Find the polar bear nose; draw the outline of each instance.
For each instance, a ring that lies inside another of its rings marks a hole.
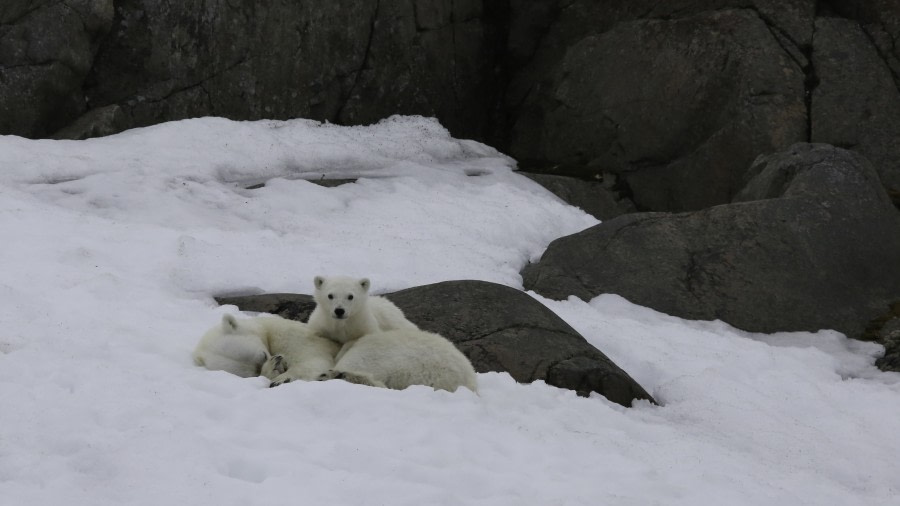
[[[339,308],[334,309],[334,315],[340,318],[344,316],[345,312],[345,310],[344,309],[339,307]]]

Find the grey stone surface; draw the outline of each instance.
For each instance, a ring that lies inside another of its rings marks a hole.
[[[525,293],[505,286],[479,281],[451,281],[412,288],[385,295],[402,309],[409,319],[425,330],[439,333],[452,341],[468,357],[479,372],[504,371],[520,382],[543,380],[552,385],[577,391],[581,395],[597,392],[614,402],[627,406],[635,399],[646,399],[652,401],[652,397],[625,372],[551,311]],[[305,322],[315,305],[310,296],[289,294],[267,294],[238,297],[221,297],[216,300],[221,304],[233,304],[243,310],[266,312]]]
[[[621,216],[574,235],[553,241],[538,263],[528,266],[523,273],[525,287],[556,300],[573,294],[587,300],[601,293],[617,293],[636,303],[677,316],[694,319],[720,319],[744,330],[766,332],[832,328],[858,338],[869,321],[882,314],[893,301],[900,300],[900,216],[893,208],[870,163],[855,153],[825,145],[797,144],[787,151],[760,158],[748,172],[753,177],[732,204],[682,214],[644,213]]]

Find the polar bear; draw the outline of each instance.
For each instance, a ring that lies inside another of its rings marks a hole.
[[[320,380],[341,379],[354,383],[401,390],[413,385],[424,385],[453,392],[461,386],[477,393],[477,383],[475,370],[466,356],[457,349],[455,345],[441,335],[416,329],[402,329],[364,335],[342,356],[333,369],[322,375]]]
[[[408,320],[397,306],[385,298],[368,294],[370,283],[368,278],[354,278],[342,276],[331,277],[315,276],[314,281],[316,306],[308,320],[310,328],[317,334],[344,345],[337,357],[338,361],[353,345],[355,341],[364,335],[386,330],[418,330],[417,326]]]
[[[193,354],[195,363],[212,370],[222,370],[244,377],[263,375],[272,380],[272,386],[296,379],[315,380],[335,365],[335,357],[340,348],[338,344],[315,334],[307,324],[274,316],[264,316],[239,320],[231,315],[224,315],[220,324],[212,328],[202,337]]]

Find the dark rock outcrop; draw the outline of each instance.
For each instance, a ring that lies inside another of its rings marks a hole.
[[[647,19],[621,23],[598,35],[588,35],[572,44],[547,74],[540,90],[523,97],[520,113],[513,127],[510,152],[525,163],[550,161],[585,178],[601,170],[623,175],[640,209],[686,211],[728,202],[740,188],[744,169],[759,153],[769,153],[808,138],[802,64],[785,51],[766,23],[753,10],[724,10],[675,19]]]
[[[877,359],[875,365],[881,369],[887,371],[900,372],[900,300],[891,305],[890,311],[872,321],[867,327],[862,337],[863,340],[868,340],[876,342],[884,346],[885,352],[883,356]]]
[[[107,32],[113,20],[113,0],[74,0],[65,2],[57,0],[4,0],[0,13],[0,134],[14,134],[32,137],[46,136],[61,128],[81,115],[86,109],[82,84],[91,67],[101,36]]]
[[[816,22],[812,59],[820,83],[812,93],[811,122],[812,141],[833,144],[861,153],[872,162],[889,192],[900,193],[900,82],[900,68],[894,69],[885,58],[892,53],[883,54],[868,32],[857,21],[835,18],[820,18]]]
[[[127,129],[128,121],[124,113],[118,105],[111,105],[90,110],[69,125],[53,134],[50,138],[57,139],[63,139],[78,140],[115,134]]]
[[[0,12],[0,133],[42,137],[64,128],[88,110],[119,106],[127,128],[186,118],[213,115],[237,119],[284,119],[301,117],[347,124],[370,123],[394,114],[419,114],[437,117],[458,136],[484,138],[502,87],[496,67],[504,38],[498,14],[479,0],[417,0],[410,2],[345,0],[301,2],[244,1],[227,2],[138,0],[115,3],[111,0],[14,1]],[[70,130],[88,132],[76,124]],[[66,130],[56,137],[73,137]],[[108,133],[108,129],[97,129],[94,134]]]
[[[684,214],[644,213],[623,216],[551,243],[540,262],[527,267],[523,274],[526,288],[558,300],[572,294],[588,300],[601,293],[617,293],[632,301],[677,316],[694,319],[720,319],[745,330],[764,332],[832,328],[858,338],[869,321],[883,313],[892,301],[900,299],[900,217],[890,203],[871,164],[859,155],[827,145],[799,144],[784,152],[760,158],[748,172],[752,178],[731,204]]]
[[[636,212],[634,203],[618,194],[614,189],[615,185],[610,185],[600,181],[588,181],[576,178],[549,174],[539,174],[524,172],[519,173],[533,180],[541,185],[570,205],[578,207],[587,213],[600,220],[607,220],[626,213]],[[614,174],[609,176],[615,178]]]
[[[351,0],[292,2],[261,1],[53,0],[7,0],[0,12],[0,133],[32,137],[81,138],[177,119],[213,115],[242,120],[304,117],[342,124],[367,124],[396,113],[435,116],[455,135],[487,142],[518,159],[527,170],[590,180],[598,174],[619,173],[621,190],[643,211],[686,211],[729,202],[742,185],[744,168],[757,156],[781,150],[798,141],[826,142],[855,151],[871,159],[895,205],[900,207],[900,4],[890,0],[815,1],[811,0],[513,0],[498,2],[479,0]]]
[[[885,354],[876,361],[876,366],[883,370],[888,371],[900,372],[900,317],[895,317],[887,322],[881,329],[878,342],[885,347]]]
[[[646,399],[652,401],[652,397],[625,372],[551,311],[524,293],[505,286],[479,281],[452,281],[412,288],[384,295],[402,309],[409,319],[425,330],[439,333],[452,341],[468,357],[479,372],[504,371],[520,382],[543,380],[552,385],[577,391],[581,395],[597,392],[614,402],[627,406],[635,399]],[[315,305],[309,295],[267,294],[249,296],[216,298],[220,304],[233,304],[243,310],[266,312],[305,322]]]
[[[419,114],[437,117],[458,136],[483,137],[489,113],[500,87],[493,72],[496,31],[485,17],[480,1],[420,0],[408,2],[343,0],[302,2],[160,2],[151,0],[117,3],[113,34],[102,45],[85,87],[92,105],[120,104],[134,126],[203,115],[215,115],[238,119],[303,117],[345,124],[370,123],[394,114]]]

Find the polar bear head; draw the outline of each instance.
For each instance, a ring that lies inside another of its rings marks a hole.
[[[231,315],[224,315],[220,324],[212,328],[203,336],[194,353],[194,358],[197,365],[204,366],[211,370],[224,370],[243,377],[250,377],[258,375],[262,364],[268,359],[269,354],[263,341],[265,334],[264,330],[254,319],[240,320]]]
[[[327,314],[336,319],[348,319],[366,307],[370,282],[368,278],[354,278],[341,276],[331,277],[315,276],[314,281],[315,291],[314,298],[317,306],[323,308]]]

